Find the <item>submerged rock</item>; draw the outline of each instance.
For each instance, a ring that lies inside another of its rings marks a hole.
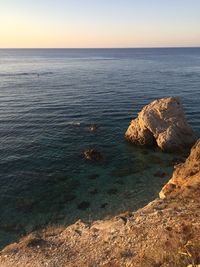
[[[99,127],[95,124],[91,124],[89,127],[89,131],[92,132],[96,132],[98,128]]]
[[[102,209],[107,208],[105,207],[109,204],[108,203],[105,203],[101,204],[100,208]]]
[[[115,188],[111,188],[106,192],[110,195],[114,195],[117,194],[118,190]]]
[[[35,200],[31,198],[26,198],[21,197],[17,198],[15,202],[16,206],[16,208],[22,211],[27,212],[31,212],[34,207],[36,203],[36,201]]]
[[[129,163],[129,166],[128,164],[121,166],[119,166],[115,169],[111,171],[110,176],[120,178],[132,175],[137,173],[141,173],[141,171],[147,170],[149,168],[149,164],[150,163],[139,160],[135,160],[133,163]]]
[[[186,149],[192,147],[196,140],[195,134],[188,124],[185,117],[182,103],[180,97],[169,97],[157,100],[156,100],[151,103],[143,108],[136,119],[132,120],[130,125],[127,130],[125,134],[126,139],[136,144],[143,145],[150,145],[157,144],[162,150],[167,151],[174,151]]]
[[[23,229],[23,225],[19,224],[6,223],[4,224],[0,224],[0,231],[10,232],[14,233],[18,233]]]
[[[68,194],[64,195],[62,200],[65,204],[65,202],[70,202],[74,200],[75,198],[76,200],[76,195],[72,193],[66,193]]]
[[[97,179],[98,177],[99,179],[99,174],[91,174],[88,178],[88,179],[93,180]]]
[[[120,185],[124,185],[124,181],[122,179],[118,179],[113,183]]]
[[[89,189],[89,194],[94,195],[98,194],[98,190],[95,188],[90,190]]]
[[[149,159],[149,161],[153,164],[158,164],[159,165],[163,163],[162,159],[160,159],[162,158],[156,155],[151,155]]]
[[[88,201],[84,201],[82,202],[78,205],[78,209],[83,210],[85,210],[89,208],[90,204]]]
[[[154,173],[154,177],[158,177],[163,178],[166,176],[166,173],[161,171],[156,171],[158,172]]]
[[[102,154],[98,151],[94,149],[89,149],[85,150],[83,154],[85,159],[87,160],[94,161],[99,161],[103,159],[103,158]]]

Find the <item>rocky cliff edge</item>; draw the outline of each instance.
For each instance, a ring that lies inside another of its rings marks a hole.
[[[33,233],[22,239],[17,243],[7,246],[4,250],[0,252],[0,267],[43,267],[43,266],[56,267],[122,267],[128,266],[133,267],[176,267],[199,266],[200,262],[200,204],[199,200],[200,192],[200,139],[192,149],[190,155],[184,164],[175,166],[175,170],[171,179],[164,187],[160,193],[160,197],[136,212],[128,212],[119,215],[109,220],[96,221],[91,224],[85,224],[79,221],[65,229],[57,227]]]

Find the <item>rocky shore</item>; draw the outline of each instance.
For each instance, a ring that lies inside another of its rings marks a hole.
[[[143,208],[135,212],[127,212],[114,217],[113,219],[96,221],[90,224],[86,224],[79,221],[72,225],[65,228],[53,227],[41,231],[35,232],[23,238],[17,243],[12,244],[3,249],[0,253],[0,267],[8,267],[12,266],[17,267],[41,267],[45,266],[54,267],[124,267],[128,266],[133,267],[176,267],[199,266],[200,262],[200,204],[199,200],[200,190],[200,140],[198,140],[192,148],[189,156],[185,162],[175,166],[173,174],[170,180],[163,188],[160,193],[160,197],[156,199]],[[187,145],[191,145],[195,138],[192,131],[188,130],[191,134],[191,142],[188,141]],[[178,144],[186,144],[183,138]]]

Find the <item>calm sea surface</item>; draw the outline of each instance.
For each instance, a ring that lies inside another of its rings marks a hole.
[[[186,49],[74,49],[0,50],[0,247],[17,240],[20,236],[37,229],[51,225],[70,224],[80,218],[84,221],[90,221],[103,218],[128,210],[135,210],[154,198],[157,194],[172,172],[172,162],[176,155],[162,153],[157,149],[146,149],[133,146],[124,140],[124,133],[130,121],[144,105],[157,98],[174,95],[179,95],[183,98],[186,115],[195,132],[200,136],[200,118],[199,114],[200,92],[200,49],[196,48]],[[100,163],[91,163],[84,160],[81,154],[86,148],[96,148],[104,155],[104,161]],[[98,127],[96,132],[90,132],[88,127],[95,123]],[[163,177],[159,177],[159,170],[164,171]]]

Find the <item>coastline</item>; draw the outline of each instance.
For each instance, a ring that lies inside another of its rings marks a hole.
[[[98,220],[86,224],[80,220],[70,226],[62,227],[57,226],[36,231],[24,237],[18,242],[7,246],[0,253],[0,267],[18,266],[23,267],[27,266],[38,267],[46,266],[93,267],[97,266],[116,267],[130,266],[137,267],[168,267],[199,266],[200,260],[200,207],[199,203],[200,185],[200,141],[196,137],[193,131],[187,123],[180,98],[169,97],[154,101],[143,108],[136,119],[132,121],[125,135],[132,143],[151,146],[157,145],[163,150],[177,151],[186,150],[192,147],[190,154],[185,162],[176,164],[171,178],[164,186],[160,192],[159,197],[135,212],[128,211],[108,219]],[[93,149],[84,151],[85,159],[91,161],[99,161],[103,159],[101,153]]]
[[[140,266],[151,267],[160,266],[164,267],[183,266],[188,266],[199,263],[200,237],[200,207],[199,203],[200,183],[200,139],[193,148],[191,153],[185,163],[176,166],[171,183],[176,180],[177,168],[178,174],[182,173],[183,178],[178,179],[178,183],[175,187],[175,193],[171,195],[172,191],[166,191],[164,186],[165,197],[161,199],[156,199],[143,208],[135,212],[129,212],[116,216],[109,220],[104,220],[96,221],[91,224],[86,224],[79,221],[68,227],[64,228],[53,228],[35,232],[21,239],[20,243],[15,243],[8,246],[0,252],[0,266],[4,267],[13,266],[19,267],[32,266],[70,266],[84,267],[95,266],[119,267],[126,266],[142,267]],[[193,171],[193,166],[195,169],[195,174]]]

